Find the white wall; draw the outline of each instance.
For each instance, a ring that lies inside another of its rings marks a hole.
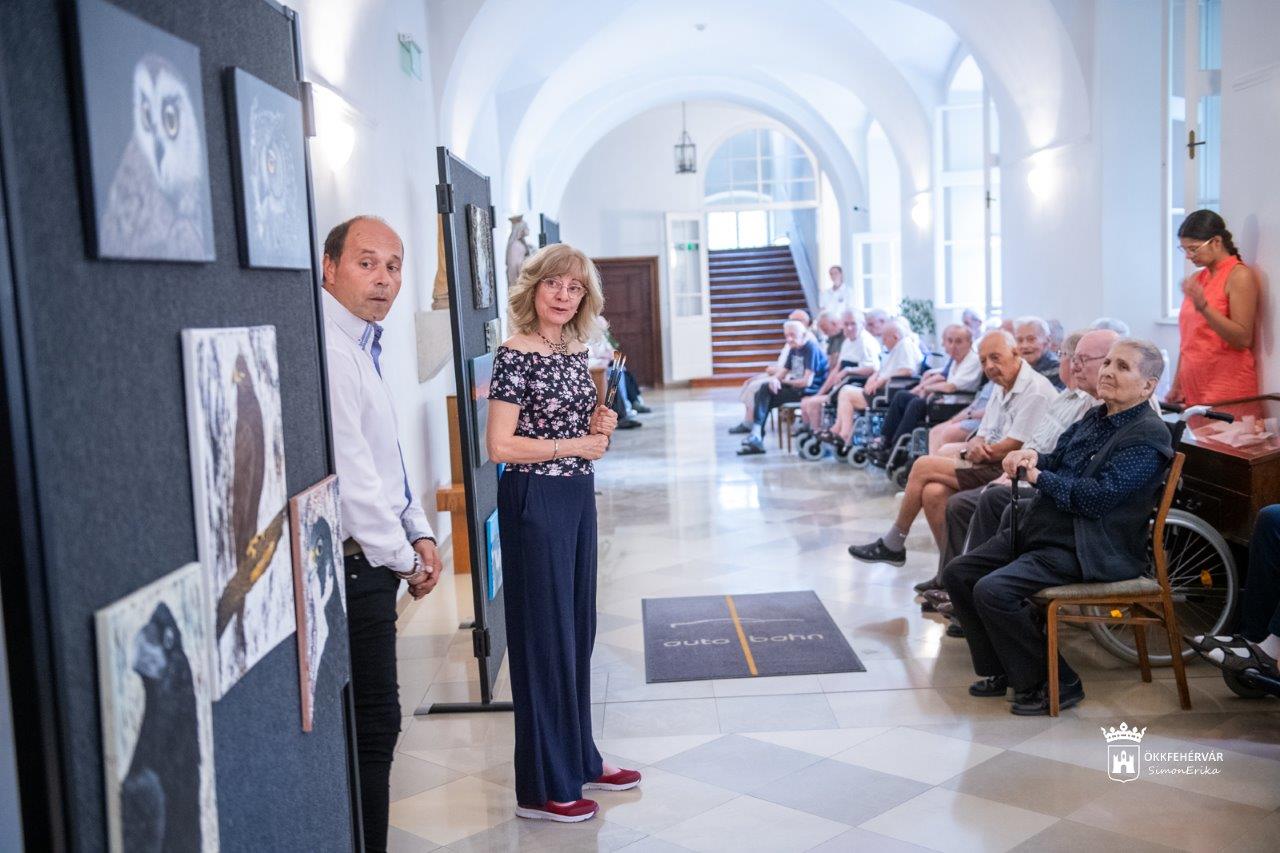
[[[688,131],[698,147],[699,171],[691,175],[675,175],[673,149],[681,129],[680,104],[658,107],[629,120],[602,138],[580,163],[570,181],[559,212],[563,239],[594,257],[657,256],[659,260],[663,328],[668,328],[665,256],[665,213],[699,211],[702,205],[704,166],[717,147],[737,131],[752,127],[772,127],[784,130],[781,124],[754,111],[727,103],[697,102],[688,104]],[[670,341],[664,339],[664,373],[670,375]]]
[[[421,0],[298,0],[309,79],[334,89],[350,107],[349,124],[354,128],[355,142],[349,161],[335,168],[322,135],[312,145],[317,222],[320,240],[333,225],[356,214],[379,214],[399,232],[405,243],[404,286],[386,322],[381,368],[397,402],[401,443],[410,480],[441,540],[449,531],[448,514],[434,514],[436,486],[451,481],[445,397],[454,391],[453,370],[448,366],[425,384],[418,383],[414,314],[418,310],[429,310],[437,261],[434,186],[437,182],[435,114],[429,60],[425,55],[423,81],[407,75],[400,70],[397,33],[409,33],[425,49],[429,23]]]
[[[1280,389],[1280,354],[1277,350],[1274,320],[1280,307],[1280,296],[1273,281],[1280,269],[1280,174],[1275,163],[1280,144],[1280,81],[1280,5],[1270,0],[1235,0],[1224,4],[1223,18],[1222,81],[1223,102],[1222,159],[1222,212],[1246,262],[1260,274],[1264,288],[1258,328],[1258,348],[1262,390]]]

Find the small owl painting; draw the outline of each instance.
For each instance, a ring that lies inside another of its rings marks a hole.
[[[235,107],[243,254],[244,265],[252,267],[307,269],[311,267],[311,244],[306,191],[306,172],[303,145],[304,136],[300,101],[239,69],[232,69],[232,90]]]
[[[90,152],[98,254],[105,258],[191,261],[210,261],[215,257],[198,49],[100,0],[83,0],[78,4],[85,100],[85,121]]]

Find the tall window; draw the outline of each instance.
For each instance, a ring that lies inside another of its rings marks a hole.
[[[998,312],[1001,306],[999,184],[999,127],[996,112],[981,72],[973,58],[968,56],[958,67],[948,90],[947,103],[938,108],[935,124],[935,173],[938,177],[935,199],[937,289],[939,307],[972,307],[980,311]]]
[[[1168,33],[1165,76],[1168,89],[1166,136],[1166,172],[1167,218],[1164,309],[1166,316],[1176,315],[1182,302],[1181,282],[1191,269],[1177,244],[1177,230],[1189,211],[1202,208],[1218,210],[1220,205],[1221,141],[1221,0],[1169,0],[1166,20]]]
[[[892,147],[880,124],[873,120],[868,127],[866,139],[866,167],[868,210],[868,231],[853,234],[854,284],[858,285],[862,306],[868,309],[876,307],[895,311],[901,300],[900,248],[901,218],[900,174]]]
[[[704,204],[707,208],[708,248],[712,250],[766,246],[787,242],[787,234],[816,232],[816,212],[818,203],[817,172],[810,157],[795,140],[779,130],[758,128],[735,134],[717,148],[706,167]]]

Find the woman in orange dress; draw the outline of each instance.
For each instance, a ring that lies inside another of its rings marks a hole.
[[[1188,277],[1182,284],[1184,299],[1179,316],[1181,342],[1178,369],[1165,402],[1191,406],[1259,395],[1259,383],[1253,346],[1255,321],[1259,297],[1259,286],[1255,273],[1243,263],[1222,217],[1212,210],[1197,210],[1187,216],[1177,233],[1181,247],[1187,257],[1200,271]],[[1238,414],[1256,413],[1259,405],[1230,408]]]

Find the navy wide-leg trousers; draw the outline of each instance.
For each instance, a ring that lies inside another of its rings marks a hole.
[[[593,475],[547,476],[506,470],[500,480],[498,494],[499,529],[502,549],[507,635],[515,719],[515,762],[517,802],[536,807],[548,801],[566,802],[580,799],[583,784],[602,776],[602,760],[593,739],[590,694],[591,655],[596,631],[597,526]]]

